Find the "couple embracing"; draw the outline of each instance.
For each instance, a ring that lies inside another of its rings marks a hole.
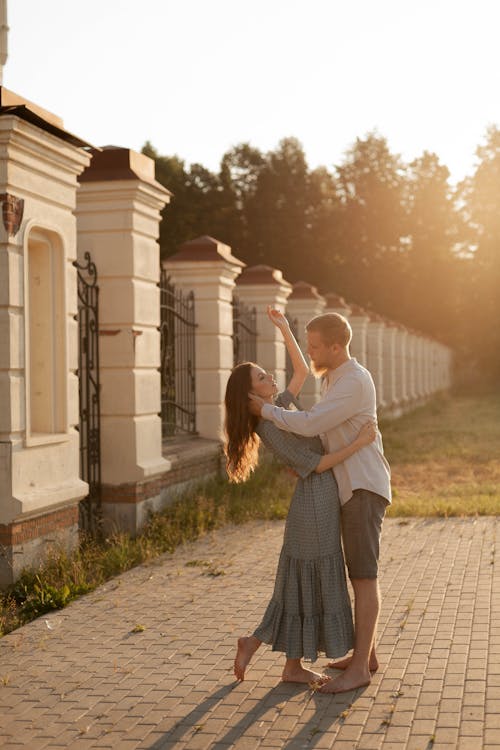
[[[239,638],[234,666],[235,677],[243,681],[247,665],[263,641],[286,655],[282,681],[311,683],[323,693],[342,693],[370,684],[371,674],[378,666],[374,643],[381,598],[377,579],[381,526],[391,496],[389,467],[385,459],[376,420],[376,393],[370,373],[348,354],[352,331],[346,318],[332,312],[315,317],[307,325],[307,350],[314,374],[323,378],[321,400],[308,411],[302,411],[296,399],[310,371],[284,315],[269,307],[269,318],[282,332],[294,371],[285,391],[278,395],[274,377],[256,364],[248,362],[235,366],[226,388],[226,452],[228,477],[233,481],[245,481],[257,464],[259,440],[297,474],[297,482],[288,514],[273,594],[262,620],[252,635]],[[301,660],[315,661],[321,651],[330,659],[344,658],[327,664],[343,672],[335,680],[306,668]],[[355,623],[354,627],[345,573],[346,563],[354,594]]]

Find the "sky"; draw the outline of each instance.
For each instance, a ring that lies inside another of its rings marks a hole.
[[[3,85],[62,117],[66,128],[94,145],[116,145],[140,150],[147,139],[162,155],[179,155],[188,165],[197,161],[215,172],[225,151],[245,141],[264,151],[275,148],[283,137],[296,136],[303,145],[310,168],[338,165],[355,139],[375,130],[387,139],[391,150],[410,162],[425,150],[435,152],[450,170],[453,183],[474,172],[475,152],[490,124],[500,124],[500,2],[495,0],[246,0],[8,0],[9,50]]]

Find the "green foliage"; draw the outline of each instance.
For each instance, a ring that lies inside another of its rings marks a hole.
[[[476,171],[455,190],[450,187],[448,170],[434,153],[425,152],[408,164],[391,152],[386,139],[375,131],[357,139],[334,168],[309,169],[301,143],[294,138],[286,138],[266,154],[244,142],[224,153],[217,174],[196,163],[188,167],[178,156],[160,156],[148,142],[142,150],[156,160],[157,179],[174,193],[171,203],[165,207],[160,232],[162,257],[170,256],[182,242],[207,233],[232,246],[235,255],[250,265],[264,263],[281,269],[287,281],[307,280],[323,293],[334,292],[454,346],[460,357],[459,377],[463,380],[500,376],[500,327],[490,323],[500,317],[500,129],[491,126],[479,151]]]

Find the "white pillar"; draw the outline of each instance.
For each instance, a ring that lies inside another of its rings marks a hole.
[[[107,504],[121,501],[110,488],[140,481],[166,471],[169,465],[162,455],[161,421],[159,415],[161,408],[159,309],[159,247],[157,242],[161,209],[169,201],[170,193],[154,179],[154,161],[146,156],[124,148],[110,148],[94,152],[90,167],[83,173],[77,199],[78,243],[79,256],[88,250],[97,267],[100,292],[100,342],[101,426],[103,505],[114,516]]]
[[[385,394],[383,364],[383,338],[385,334],[385,324],[382,317],[371,312],[367,326],[367,368],[372,375],[376,389],[377,399],[377,408],[383,410],[386,404],[385,399]]]
[[[345,318],[349,319],[351,309],[346,302],[344,298],[332,292],[333,293],[326,293],[324,296],[325,304],[325,308],[324,312],[327,313],[334,312],[344,316]]]
[[[386,319],[383,340],[383,374],[384,396],[385,409],[392,417],[397,415],[400,404],[397,391],[396,370],[396,360],[397,354],[396,347],[397,325],[391,321]]]
[[[274,374],[280,391],[286,387],[286,351],[281,332],[269,321],[266,310],[269,304],[285,313],[288,298],[292,290],[291,286],[283,277],[281,271],[266,265],[258,265],[245,268],[237,280],[235,294],[245,305],[256,308],[257,340],[257,364],[267,371]]]
[[[416,337],[416,342],[415,346],[416,350],[416,392],[418,403],[420,404],[424,402],[426,397],[425,388],[425,341],[422,335],[418,334]]]
[[[232,255],[230,247],[208,236],[203,236],[181,245],[177,253],[165,260],[163,264],[173,284],[187,292],[193,290],[195,301],[196,339],[195,351],[196,365],[196,417],[197,431],[201,437],[221,440],[224,418],[224,397],[226,385],[233,366],[233,314],[232,301],[235,281],[245,264]]]
[[[406,328],[399,323],[396,330],[396,342],[395,351],[396,357],[395,361],[396,369],[396,398],[400,409],[405,410],[408,404],[407,379],[407,354],[406,345],[408,333]]]
[[[306,324],[314,317],[323,313],[325,306],[325,299],[317,292],[317,288],[306,282],[300,281],[293,285],[292,293],[289,295],[287,306],[287,312],[291,318],[295,318],[297,322],[299,344],[307,360],[307,349]],[[304,409],[309,409],[319,400],[321,380],[311,374],[307,379],[303,387],[300,397],[301,403]]]
[[[414,407],[417,403],[418,399],[417,390],[417,353],[416,344],[417,338],[415,333],[409,328],[407,338],[407,391],[409,406]]]
[[[359,363],[367,368],[367,327],[369,319],[369,313],[359,306],[354,304],[350,304],[350,309],[349,322],[351,326],[353,334],[350,349],[352,356],[356,358]]]
[[[69,141],[40,115],[36,125],[7,111],[0,119],[0,503],[0,585],[11,583],[25,567],[39,562],[48,543],[58,542],[69,548],[78,543],[78,501],[87,495],[88,485],[80,479],[79,462],[77,352],[76,299],[76,225],[74,213],[78,177],[89,161],[89,155],[80,147],[87,145],[75,138]]]

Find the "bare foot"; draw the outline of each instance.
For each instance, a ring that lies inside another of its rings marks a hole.
[[[260,641],[252,636],[247,637],[240,637],[237,642],[237,651],[234,663],[234,673],[237,679],[243,681],[245,675],[245,671],[253,655],[260,645]]]
[[[319,692],[324,693],[330,693],[334,694],[352,691],[358,688],[368,686],[371,681],[371,676],[369,670],[363,670],[350,667],[351,668],[345,670],[343,674],[337,678],[326,683],[319,688]]]
[[[339,661],[332,661],[327,663],[326,667],[334,669],[343,670],[347,669],[351,663],[352,659],[352,656],[349,656]],[[369,670],[373,673],[377,671],[379,667],[379,663],[377,657],[371,654],[369,662]]]
[[[282,681],[287,682],[304,683],[312,686],[321,685],[331,679],[329,676],[306,669],[301,665],[295,668],[288,667],[284,669],[282,676]]]

